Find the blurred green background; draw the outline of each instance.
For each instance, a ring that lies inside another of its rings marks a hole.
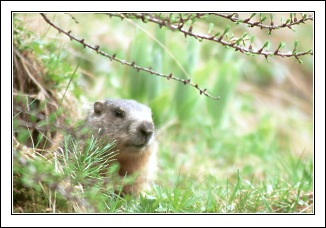
[[[46,14],[59,27],[77,37],[92,45],[100,45],[101,50],[111,55],[116,53],[119,58],[146,68],[151,66],[154,71],[182,78],[189,78],[214,96],[220,96],[220,100],[216,101],[202,95],[195,89],[178,82],[154,76],[110,60],[104,57],[61,34],[47,24],[39,14],[17,14],[16,18],[27,28],[35,34],[31,45],[48,50],[48,54],[44,54],[40,56],[50,69],[51,78],[58,81],[57,86],[65,89],[75,68],[79,66],[68,91],[79,101],[79,106],[74,108],[82,112],[86,111],[84,107],[98,100],[114,97],[129,99],[134,99],[151,107],[159,141],[159,178],[156,183],[166,186],[189,186],[183,179],[190,180],[190,187],[200,194],[206,184],[215,190],[220,186],[225,184],[225,179],[231,181],[237,179],[237,172],[250,184],[262,184],[267,192],[284,182],[292,187],[300,183],[300,191],[307,193],[312,191],[313,179],[313,56],[302,56],[303,64],[299,64],[295,58],[270,57],[269,62],[262,56],[252,56],[240,53],[214,42],[200,41],[176,31],[171,31],[149,22],[144,23],[140,20],[131,20],[100,14],[78,13],[80,14]],[[295,40],[299,41],[298,51],[306,51],[313,48],[313,22],[293,26],[294,31],[287,28],[275,30],[269,35],[267,30],[256,28],[250,28],[243,24],[236,25],[228,20],[212,16],[208,16],[196,21],[193,27],[193,32],[206,34],[211,27],[211,33],[223,32],[227,25],[231,25],[228,35],[241,36],[246,32],[251,36],[255,36],[253,47],[259,49],[267,39],[271,41],[270,50],[275,50],[281,41],[286,44],[282,52],[292,51]],[[282,17],[287,18],[290,14],[274,14],[274,24],[280,24]],[[67,67],[67,76],[60,75],[63,67]],[[248,18],[249,14],[239,14],[240,18]],[[303,201],[310,204],[307,196]]]

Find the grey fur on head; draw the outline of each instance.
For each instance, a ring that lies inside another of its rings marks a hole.
[[[93,110],[86,120],[86,126],[94,130],[95,133],[98,132],[100,137],[106,137],[109,139],[115,140],[118,148],[122,151],[123,148],[129,148],[128,152],[139,152],[150,145],[154,138],[155,129],[150,108],[133,100],[112,99],[108,99],[103,102],[95,102]]]

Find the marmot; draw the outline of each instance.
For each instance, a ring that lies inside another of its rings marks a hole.
[[[126,175],[136,174],[137,177],[134,183],[130,185],[124,186],[122,194],[130,194],[137,195],[141,192],[142,188],[152,180],[155,174],[156,160],[157,143],[155,139],[155,129],[150,108],[133,100],[112,99],[108,99],[103,102],[95,102],[93,109],[86,119],[86,128],[93,130],[93,132],[101,140],[115,140],[115,146],[114,148],[119,154],[115,157],[120,166],[119,171],[119,175],[123,177]]]

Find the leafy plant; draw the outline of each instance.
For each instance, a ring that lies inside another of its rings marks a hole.
[[[313,140],[312,103],[312,25],[313,15],[296,13],[282,14],[251,13],[247,14],[231,13],[179,13],[161,14],[157,13],[63,14],[14,14],[14,46],[17,51],[14,57],[14,78],[19,75],[14,88],[14,113],[13,117],[14,141],[14,212],[85,212],[120,213],[313,213],[314,209],[312,144]],[[127,196],[120,198],[121,181],[116,174],[118,165],[114,163],[114,144],[100,145],[94,137],[82,143],[69,136],[57,141],[61,131],[66,132],[74,121],[82,119],[77,111],[83,109],[83,103],[114,96],[139,100],[152,108],[159,144],[159,172],[155,184],[138,198]],[[37,21],[38,29],[28,30],[24,18]]]

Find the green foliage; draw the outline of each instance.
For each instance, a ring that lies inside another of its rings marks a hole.
[[[102,145],[97,139],[92,136],[84,142],[78,141],[68,136],[63,139],[63,145],[64,149],[55,153],[53,159],[46,159],[42,157],[36,157],[32,159],[27,159],[24,155],[24,151],[14,150],[14,190],[19,189],[18,186],[25,190],[16,192],[15,199],[15,207],[19,207],[28,203],[18,200],[26,195],[32,194],[38,197],[37,202],[30,201],[29,204],[38,203],[39,211],[32,210],[32,204],[22,208],[24,209],[29,208],[25,212],[44,212],[48,210],[51,212],[64,212],[71,209],[67,208],[68,206],[77,205],[74,209],[75,212],[92,211],[102,212],[106,211],[108,202],[113,201],[114,193],[118,186],[118,166],[114,162],[114,157],[116,153],[112,151],[113,144]],[[47,196],[43,199],[38,196]],[[48,209],[49,205],[53,207]]]
[[[187,86],[183,84],[179,83],[176,88],[174,93],[175,101],[175,106],[177,115],[180,120],[184,120],[186,121],[192,117],[188,114],[193,112],[196,107],[196,101],[198,95],[193,93],[194,91]],[[184,78],[186,79],[189,77],[187,76],[192,74],[194,67],[197,63],[198,49],[196,45],[196,40],[192,39],[188,39],[185,49],[187,50],[186,54],[181,64],[184,68],[185,72],[182,72],[181,69],[176,71]],[[184,75],[186,71],[187,75]]]
[[[226,110],[229,103],[232,95],[239,79],[239,70],[241,67],[241,63],[236,64],[232,63],[230,58],[227,58],[224,62],[219,63],[219,69],[217,73],[216,80],[214,87],[214,91],[218,91],[221,95],[222,99],[218,102],[211,100],[206,100],[207,107],[208,113],[211,117],[211,120],[215,122],[214,126],[219,126],[223,122],[223,118],[226,114],[225,110]]]
[[[24,212],[53,212],[54,192],[56,196],[56,212],[74,212],[79,210],[70,206],[74,201],[85,206],[87,212],[122,213],[277,213],[313,212],[313,197],[312,122],[304,109],[296,105],[310,100],[287,81],[290,74],[303,76],[304,81],[295,81],[305,84],[312,74],[312,61],[305,61],[303,65],[294,65],[285,58],[268,63],[255,54],[245,55],[229,47],[219,46],[205,40],[201,42],[194,38],[163,27],[151,25],[149,16],[136,22],[142,29],[124,19],[101,15],[75,14],[78,23],[65,27],[79,37],[88,40],[110,54],[117,52],[117,56],[129,62],[167,75],[172,74],[182,79],[189,79],[214,95],[222,97],[219,101],[209,99],[187,85],[155,76],[142,71],[137,72],[134,68],[115,63],[85,48],[79,43],[58,39],[61,35],[40,22],[46,32],[39,36],[27,31],[19,14],[14,17],[14,39],[20,50],[32,50],[43,63],[47,73],[46,80],[52,80],[53,91],[63,92],[67,89],[76,97],[91,102],[108,97],[132,98],[147,104],[152,108],[155,124],[158,129],[159,153],[159,170],[158,179],[151,189],[138,198],[128,196],[121,198],[113,193],[119,187],[116,181],[117,167],[112,160],[114,155],[112,145],[96,146],[96,138],[91,138],[82,149],[80,144],[69,137],[65,139],[65,149],[57,161],[40,159],[25,160],[20,151],[15,151],[14,166],[14,182],[15,198],[30,195],[38,196],[30,199],[37,207],[30,204]],[[214,21],[211,16],[197,18],[196,14],[191,15],[185,27],[187,32],[192,25],[192,32],[198,32],[199,28],[216,38],[228,38],[235,44],[251,46],[250,50],[296,52],[299,44],[303,50],[311,48],[312,41],[308,27],[294,43],[294,50],[287,49],[293,41],[285,39],[288,33],[281,34],[285,30],[275,30],[269,36],[265,30],[252,34],[249,26],[240,26],[247,21],[268,23],[269,18],[276,23],[278,15],[252,13],[237,25],[221,19]],[[16,140],[23,142],[32,136],[28,129],[19,131]],[[57,15],[55,19],[63,28],[72,19],[66,15]],[[184,14],[168,14],[171,24],[178,24],[181,16],[186,18]],[[73,190],[60,191],[56,183],[70,183]],[[285,17],[290,24],[296,15],[292,15],[292,19]],[[92,25],[97,19],[104,24]],[[304,25],[300,24],[294,37]],[[91,73],[92,77],[85,77],[85,72]],[[14,130],[20,124],[14,121]],[[56,116],[49,115],[54,122]],[[77,189],[81,183],[83,191]],[[83,202],[75,199],[76,194]],[[101,30],[105,36],[98,35]]]
[[[86,140],[82,142],[73,140],[69,135],[63,140],[65,150],[64,148],[63,162],[67,165],[63,167],[68,169],[68,173],[74,177],[75,181],[80,182],[83,180],[84,183],[86,179],[94,179],[98,178],[103,179],[99,174],[114,160],[113,158],[115,154],[113,152],[109,152],[113,144],[102,145],[97,143],[97,139],[92,136]],[[68,149],[72,147],[74,149]]]
[[[81,97],[82,91],[80,84],[81,80],[77,80],[79,76],[78,74],[74,74],[74,68],[79,64],[72,65],[68,63],[69,54],[64,51],[66,46],[62,45],[58,45],[53,42],[46,42],[41,38],[46,36],[48,32],[47,30],[43,35],[42,33],[42,37],[38,37],[30,31],[25,28],[23,23],[14,13],[13,24],[13,36],[15,47],[22,52],[27,51],[31,51],[35,57],[46,69],[44,81],[48,86],[47,90],[52,90],[63,91],[71,80],[72,84],[69,87],[71,93],[77,98]]]

